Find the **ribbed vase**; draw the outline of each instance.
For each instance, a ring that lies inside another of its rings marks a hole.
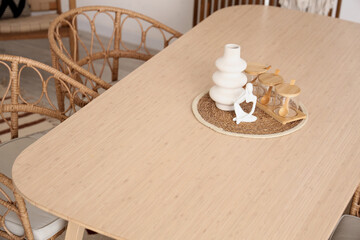
[[[240,46],[236,44],[227,44],[225,46],[224,55],[216,60],[216,67],[219,69],[213,74],[212,78],[215,84],[210,90],[209,94],[211,98],[215,101],[217,107],[222,110],[227,111],[233,111],[234,107],[233,105],[237,98],[245,91],[243,87],[247,82],[247,77],[243,72],[247,66],[246,62],[240,58]]]

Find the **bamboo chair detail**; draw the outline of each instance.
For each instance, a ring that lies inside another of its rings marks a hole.
[[[156,30],[163,40],[163,48],[167,47],[172,41],[180,37],[180,33],[165,25],[147,16],[128,10],[114,7],[96,6],[91,6],[74,9],[62,14],[54,20],[50,26],[48,35],[52,56],[53,66],[68,75],[87,86],[95,91],[108,89],[112,86],[113,82],[118,80],[119,66],[119,58],[131,58],[146,61],[154,55],[147,45],[147,37],[150,31]],[[135,21],[140,29],[141,39],[139,45],[132,49],[123,41],[124,37],[122,30],[129,20]],[[103,17],[109,19],[109,27],[112,27],[111,37],[107,42],[103,42],[96,26],[96,20]],[[91,33],[90,46],[86,46],[82,37],[75,27],[76,21],[80,22],[79,18],[89,24]],[[66,26],[71,29],[76,48],[73,54],[71,52],[62,41],[62,34],[60,30],[61,26]],[[111,73],[110,79],[104,79],[103,74],[106,67]],[[101,69],[96,70],[94,66],[96,61],[101,61]],[[77,99],[77,105],[83,106],[81,99]],[[66,96],[62,96],[63,101]]]
[[[75,80],[51,67],[36,61],[26,58],[16,56],[4,55],[0,55],[0,66],[2,73],[8,72],[8,84],[4,94],[0,98],[0,121],[4,122],[8,125],[10,134],[12,139],[17,138],[19,129],[19,115],[23,113],[35,113],[56,119],[61,122],[66,119],[77,110],[74,103],[75,95],[80,94],[90,100],[98,96],[98,94]],[[25,239],[33,240],[34,237],[24,199],[18,194],[10,177],[11,171],[8,174],[0,173],[0,210],[5,213],[0,216],[0,236],[4,238],[16,240]],[[36,100],[31,102],[22,95],[21,90],[21,83],[22,73],[27,69],[33,71],[38,76],[38,80],[41,82],[42,88],[41,96]],[[54,81],[68,96],[67,106],[65,111],[60,111],[56,104],[51,101],[48,89],[50,81]],[[24,231],[24,236],[19,236],[10,231],[6,224],[7,216],[15,213],[20,220]],[[1,154],[1,162],[2,166],[1,171],[11,168],[14,159],[7,159]],[[63,230],[59,230],[52,238],[60,235]],[[3,146],[9,143],[16,143],[17,140],[13,140],[0,146]]]
[[[244,5],[248,4],[253,5],[266,5],[266,0],[211,0],[194,0],[193,26],[195,26],[216,11],[223,8],[228,7],[240,5]],[[340,15],[341,3],[342,0],[338,0],[337,3],[335,17],[339,18]],[[280,7],[279,0],[269,0],[269,6]],[[328,15],[328,16],[332,16],[332,13],[333,9],[331,9]]]

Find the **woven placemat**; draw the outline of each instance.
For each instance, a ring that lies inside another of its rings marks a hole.
[[[233,136],[251,138],[271,138],[283,136],[295,132],[304,126],[308,118],[293,122],[284,125],[273,118],[260,109],[256,107],[254,114],[258,119],[252,123],[244,123],[236,124],[233,120],[235,113],[234,111],[223,111],[217,108],[214,101],[210,97],[208,91],[206,91],[195,98],[192,105],[192,109],[195,116],[202,124],[220,133]],[[253,104],[244,102],[241,105],[245,112],[249,112]],[[305,107],[301,104],[299,104],[302,111],[307,114]]]

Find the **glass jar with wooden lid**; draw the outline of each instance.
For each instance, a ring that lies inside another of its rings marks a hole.
[[[270,65],[265,65],[257,63],[248,63],[245,72],[247,76],[248,82],[253,84],[253,94],[258,97],[261,96],[263,96],[265,93],[264,88],[260,87],[260,85],[258,81],[258,76],[268,71],[271,67]]]
[[[297,97],[300,93],[301,89],[297,86],[295,84],[295,80],[291,80],[291,82],[289,83],[283,83],[276,86],[275,89],[276,93],[280,96],[281,100],[281,105],[273,110],[275,113],[282,117],[294,117],[297,115],[298,105],[298,101]]]
[[[280,104],[281,103],[279,98],[278,98],[274,88],[276,85],[281,84],[285,81],[283,79],[279,74],[280,70],[276,69],[275,73],[266,73],[260,74],[258,78],[260,85],[260,87],[264,89],[264,91],[263,95],[258,96],[258,100],[261,104],[265,105],[269,105],[276,106]]]

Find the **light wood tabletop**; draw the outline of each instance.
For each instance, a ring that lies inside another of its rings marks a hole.
[[[272,7],[254,6],[239,6],[218,11],[129,75],[84,108],[25,150],[17,159],[13,168],[13,179],[18,189],[27,200],[41,208],[70,221],[67,238],[81,238],[84,226],[114,238],[130,240],[237,239],[327,239],[338,221],[360,180],[360,86],[358,76],[360,65],[360,25],[336,19]],[[214,61],[223,54],[223,46],[229,42],[241,45],[241,57],[247,61],[273,65],[273,69],[280,69],[286,83],[294,78],[301,89],[300,99],[309,112],[309,120],[302,130],[283,137],[270,139],[247,139],[222,135],[200,124],[193,115],[191,105],[194,97],[213,86],[211,77],[215,70]]]

